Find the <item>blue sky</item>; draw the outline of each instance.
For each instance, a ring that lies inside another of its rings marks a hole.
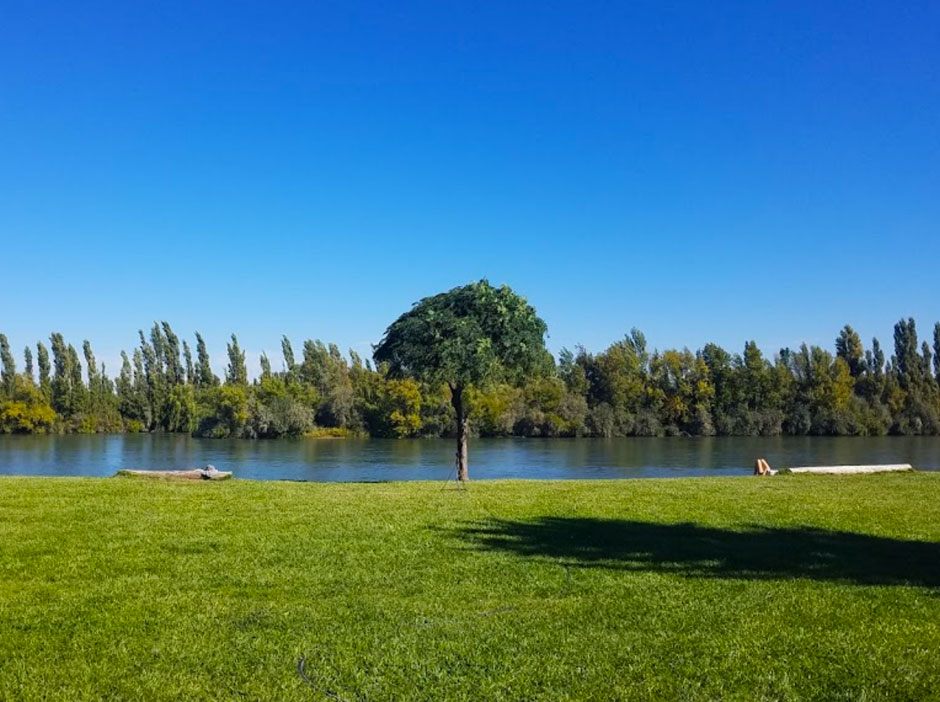
[[[656,347],[699,346],[711,340],[738,351],[752,337],[768,352],[805,341],[829,346],[842,323],[888,343],[895,320],[913,314],[925,335],[940,316],[940,6],[935,3],[804,2],[274,3],[50,3],[7,0],[0,9],[0,327],[18,349],[58,329],[77,345],[87,337],[113,370],[119,351],[135,345],[137,329],[166,318],[185,337],[200,329],[218,357],[231,330],[250,352],[276,351],[280,335],[331,340],[366,353],[390,321],[420,297],[482,277],[510,285],[528,297],[549,324],[551,350],[580,343],[598,351],[636,325]]]

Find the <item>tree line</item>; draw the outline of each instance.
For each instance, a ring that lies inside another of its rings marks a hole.
[[[546,352],[544,362],[522,378],[465,389],[470,431],[481,436],[588,436],[829,435],[940,434],[940,323],[934,326],[932,343],[919,341],[913,318],[895,324],[890,358],[875,338],[868,349],[850,325],[839,331],[833,351],[805,344],[767,356],[751,341],[738,354],[709,343],[699,350],[650,350],[642,333],[635,329],[599,354],[581,348],[561,350],[557,361]],[[317,340],[306,340],[297,352],[288,338],[283,337],[277,367],[262,353],[259,376],[250,381],[245,355],[234,334],[227,345],[228,363],[222,378],[214,374],[204,339],[196,332],[193,347],[163,321],[140,335],[138,345],[130,354],[123,352],[121,367],[113,379],[97,361],[88,340],[78,349],[57,333],[23,351],[21,368],[4,334],[0,334],[0,433],[98,432],[184,432],[205,437],[268,438],[311,435],[401,437],[454,435],[457,426],[450,386],[391,374],[387,363],[376,363]]]

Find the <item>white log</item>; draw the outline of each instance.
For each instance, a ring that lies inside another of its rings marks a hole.
[[[218,471],[213,468],[211,471],[206,469],[198,469],[177,471],[167,470],[138,470],[126,469],[118,471],[118,475],[155,478],[191,480],[222,480],[230,478],[232,474],[231,472]]]
[[[833,474],[861,474],[887,472],[911,471],[914,468],[909,464],[883,464],[879,465],[863,465],[829,466],[795,467],[788,470],[792,473]]]

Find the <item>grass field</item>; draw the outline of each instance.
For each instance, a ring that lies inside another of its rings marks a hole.
[[[494,700],[735,699],[904,700],[940,699],[940,473],[842,477],[811,476],[576,482],[475,482],[466,493],[431,483],[319,484],[265,482],[177,483],[131,479],[0,478],[0,700]]]

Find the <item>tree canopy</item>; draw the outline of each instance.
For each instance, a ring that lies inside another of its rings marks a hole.
[[[495,381],[512,382],[546,362],[544,339],[547,327],[528,303],[507,286],[493,287],[484,279],[419,301],[388,328],[383,339],[374,349],[374,361],[386,364],[391,377],[411,377],[423,382],[448,384],[452,389],[471,386],[484,386]]]

